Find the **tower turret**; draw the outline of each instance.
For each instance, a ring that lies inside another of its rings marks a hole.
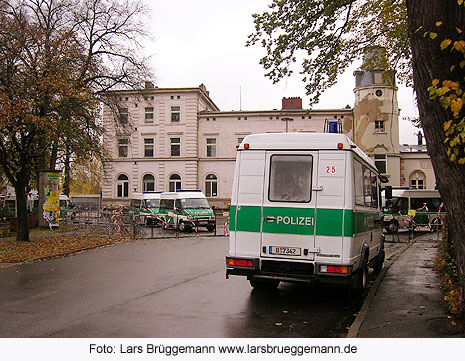
[[[397,98],[397,88],[395,84],[395,75],[384,70],[385,58],[383,49],[375,48],[365,55],[362,68],[354,72],[355,80],[354,130],[354,140],[375,162],[382,173],[388,176],[390,185],[400,186],[400,157],[399,134],[399,112]]]

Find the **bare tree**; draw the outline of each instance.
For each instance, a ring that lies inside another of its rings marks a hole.
[[[151,75],[146,60],[141,55],[140,38],[147,35],[144,18],[147,10],[140,1],[95,0],[89,1],[52,0],[0,0],[0,132],[0,166],[15,190],[18,204],[18,240],[27,241],[29,237],[27,222],[25,190],[37,169],[55,167],[59,154],[66,154],[65,159],[82,159],[83,152],[103,154],[101,144],[102,127],[99,118],[99,103],[102,99],[100,95],[111,89],[135,86]]]

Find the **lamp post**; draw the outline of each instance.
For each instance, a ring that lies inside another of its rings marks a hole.
[[[289,121],[293,121],[294,119],[289,117],[288,117],[281,118],[281,121],[285,121],[286,123],[286,134],[288,131],[288,123]]]

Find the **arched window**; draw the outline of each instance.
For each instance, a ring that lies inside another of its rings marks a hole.
[[[172,192],[177,190],[178,189],[182,189],[181,178],[182,177],[178,174],[173,174],[170,176],[169,183],[169,191],[171,191]]]
[[[129,179],[127,175],[122,174],[118,176],[117,181],[117,197],[120,198],[127,198],[129,195]]]
[[[144,175],[142,180],[143,190],[144,192],[149,191],[155,191],[155,180],[154,176],[150,174],[145,174],[147,175]]]
[[[410,188],[415,189],[426,189],[426,179],[425,175],[422,171],[418,170],[415,171],[410,174],[410,180],[409,185],[410,183]]]
[[[209,174],[206,176],[205,185],[205,191],[206,189],[205,195],[208,197],[217,197],[218,195],[218,189],[217,176],[213,174]]]

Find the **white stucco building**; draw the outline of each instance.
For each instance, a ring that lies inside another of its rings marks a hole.
[[[192,88],[158,88],[147,82],[144,89],[137,91],[116,91],[108,94],[118,105],[117,112],[105,105],[103,118],[105,130],[104,143],[113,161],[106,165],[102,193],[103,204],[127,204],[133,192],[154,191],[166,191],[178,189],[201,189],[207,196],[211,204],[221,208],[226,208],[230,199],[237,146],[247,134],[270,132],[344,132],[374,159],[380,170],[389,177],[392,186],[412,186],[434,189],[435,180],[430,161],[424,146],[400,147],[399,142],[397,88],[384,82],[380,71],[357,71],[356,76],[355,101],[354,108],[316,110],[302,108],[302,100],[298,98],[283,98],[280,110],[246,111],[220,111],[213,101],[204,85]]]

